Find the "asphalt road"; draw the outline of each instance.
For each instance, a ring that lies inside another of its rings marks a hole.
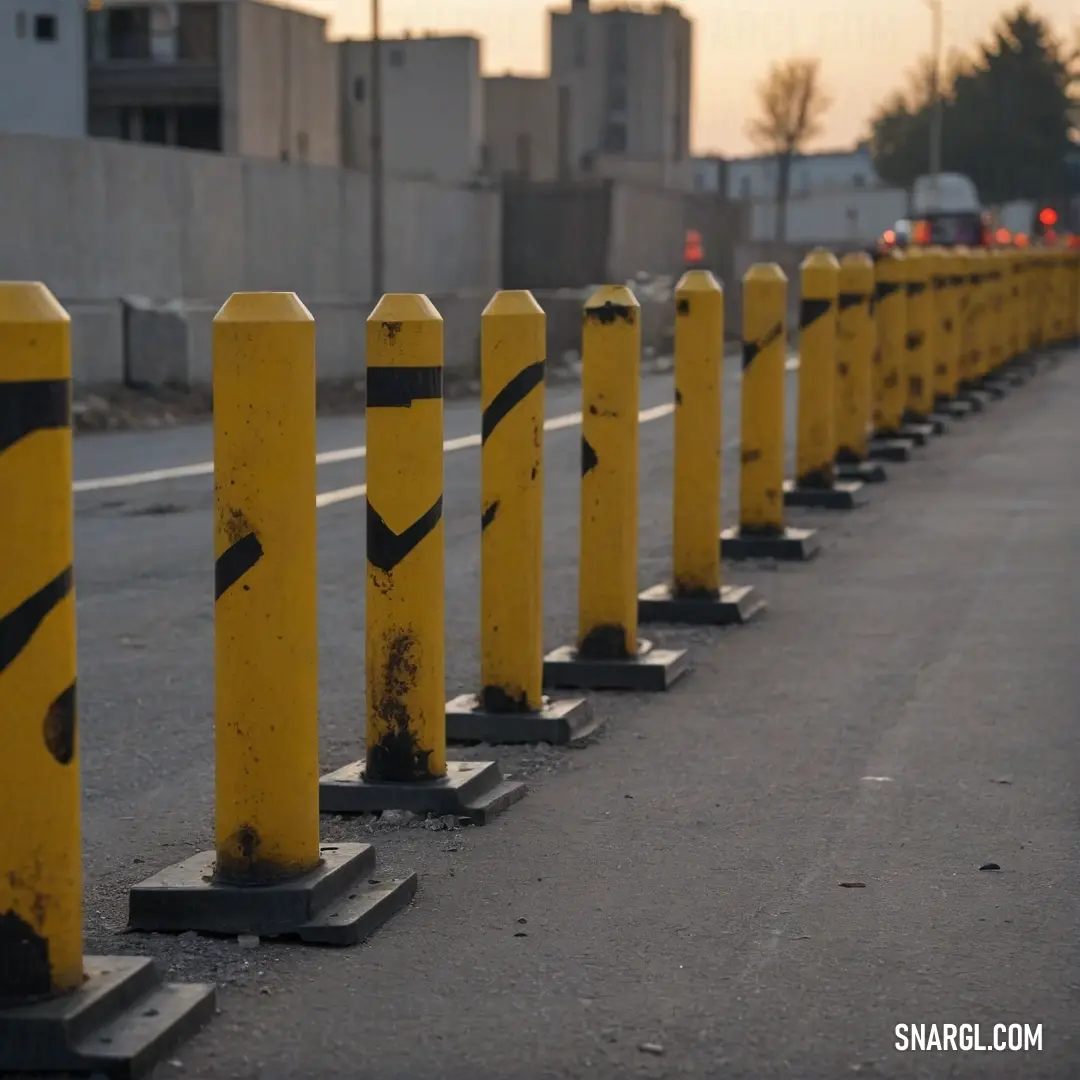
[[[208,461],[208,427],[77,439],[76,537],[88,952],[156,955],[174,979],[219,981],[221,1015],[159,1071],[162,1077],[508,1080],[659,1078],[1013,1077],[1062,1079],[1080,1074],[1080,879],[1076,862],[1080,604],[1079,366],[1066,361],[953,430],[871,492],[872,504],[850,515],[792,514],[792,522],[821,525],[824,551],[810,566],[727,567],[727,580],[755,584],[772,605],[762,621],[733,631],[664,631],[658,639],[692,648],[695,671],[667,695],[596,695],[606,729],[584,749],[473,750],[451,756],[496,757],[531,786],[527,798],[483,829],[434,830],[416,822],[324,820],[324,837],[375,840],[383,875],[415,868],[421,879],[417,900],[361,947],[349,950],[123,934],[128,886],[212,843],[212,485],[206,473],[103,488],[95,480]],[[363,698],[363,500],[352,496],[320,509],[321,756],[326,769],[359,757]],[[447,697],[474,688],[478,675],[479,451],[466,443],[446,455]],[[574,638],[579,438],[568,421],[546,438],[545,636],[551,646]],[[671,418],[665,413],[641,426],[641,584],[665,577],[670,537]],[[896,1052],[896,1023],[1041,1023],[1044,1049],[1026,1054]],[[734,518],[737,425],[736,363],[727,381],[725,521]],[[340,451],[363,443],[363,418],[322,420],[319,450]],[[362,485],[364,460],[356,457],[319,467],[323,494]],[[448,440],[479,432],[479,404],[455,401],[445,407]],[[551,388],[548,415],[565,416],[580,407],[577,387]],[[643,410],[670,402],[669,375],[643,380]]]

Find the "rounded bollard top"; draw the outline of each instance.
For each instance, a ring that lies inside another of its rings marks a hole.
[[[800,265],[801,271],[838,271],[840,266],[839,262],[830,250],[818,247],[809,252]]]
[[[387,293],[382,296],[370,314],[367,321],[377,323],[395,322],[406,323],[442,321],[442,317],[434,305],[425,294],[401,293]]]
[[[921,276],[925,276],[929,271],[932,257],[927,249],[916,249],[908,252],[906,260],[907,264],[907,272],[910,278],[917,278]]]
[[[295,293],[289,292],[239,292],[231,294],[214,317],[213,323],[268,323],[275,324],[313,322],[313,316]]]
[[[636,297],[630,287],[626,285],[601,285],[587,299],[584,306],[586,311],[601,309],[609,306],[615,308],[636,308],[640,306]]]
[[[482,317],[491,316],[505,317],[544,316],[545,312],[529,290],[499,290],[494,295],[482,312]]]
[[[0,323],[27,324],[54,323],[70,323],[70,317],[51,291],[42,282],[0,281]]]
[[[872,270],[874,265],[873,260],[870,254],[864,251],[853,251],[845,254],[840,261],[840,265],[841,269],[859,269]]]
[[[776,263],[758,263],[753,265],[747,270],[742,279],[744,284],[755,283],[786,284],[788,279],[781,266]]]
[[[722,287],[712,272],[706,269],[691,269],[684,273],[676,285],[676,292],[709,293],[722,293]]]

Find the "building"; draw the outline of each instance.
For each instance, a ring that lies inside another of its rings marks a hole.
[[[792,198],[829,192],[876,188],[881,186],[867,145],[861,144],[853,150],[796,155],[792,160],[789,193]],[[732,159],[704,158],[695,159],[695,189],[706,191],[722,191],[730,199],[773,199],[777,198],[778,162],[775,156],[764,155]]]
[[[430,36],[380,40],[381,59],[383,163],[386,174],[438,180],[450,184],[467,184],[483,174],[484,104],[480,40],[472,36]],[[341,141],[344,166],[366,171],[370,170],[370,141],[372,44],[370,40],[346,40],[339,43]]]
[[[66,0],[4,0],[0,5],[0,132],[76,137],[86,134],[86,111],[85,23],[82,5]]]
[[[506,75],[483,79],[484,97],[485,165],[491,176],[498,178],[510,176],[540,182],[552,181],[570,175],[569,146],[570,95],[568,87],[560,87],[552,79]]]
[[[550,11],[550,79],[570,92],[568,152],[574,174],[616,173],[662,180],[670,175],[669,163],[676,163],[689,184],[691,101],[692,24],[672,4],[593,8],[588,0],[571,0],[570,9]]]
[[[340,164],[337,49],[326,37],[326,20],[291,8],[255,0],[181,0],[150,3],[133,0],[106,0],[87,15],[89,133],[96,136],[328,166]]]

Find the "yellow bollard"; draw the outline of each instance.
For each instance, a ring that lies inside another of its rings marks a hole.
[[[583,312],[581,486],[578,637],[576,645],[560,647],[544,658],[544,685],[556,688],[664,691],[689,669],[686,651],[659,649],[637,637],[638,474],[639,380],[641,344],[640,305],[627,286],[603,286],[588,299]]]
[[[136,930],[300,937],[304,941],[344,945],[364,939],[377,924],[408,903],[416,889],[416,875],[372,889],[363,880],[372,877],[375,853],[369,844],[319,843],[318,738],[318,658],[316,513],[315,321],[292,293],[236,293],[223,305],[213,321],[215,630],[216,851],[200,853],[134,887],[129,896],[129,926]]]
[[[0,708],[5,728],[4,749],[0,756],[0,922],[0,999],[23,1000],[65,993],[81,985],[84,977],[82,949],[80,794],[76,707],[76,636],[73,574],[72,467],[70,416],[70,319],[44,285],[0,282],[0,506],[4,507],[0,543]]]
[[[546,316],[529,291],[500,291],[491,299],[481,318],[481,650],[480,693],[458,696],[445,707],[448,740],[494,744],[546,742],[564,744],[587,735],[596,725],[591,705],[583,699],[555,701],[543,696],[543,448],[545,396]]]
[[[904,367],[907,329],[907,260],[903,251],[893,250],[880,255],[875,266],[875,306],[877,339],[872,388],[872,438],[868,447],[871,459],[902,462],[910,459],[914,442],[901,436],[907,395]]]
[[[81,824],[73,538],[70,318],[47,288],[37,282],[0,282],[0,568],[0,717],[5,735],[0,761],[0,1074],[101,1071],[103,1045],[109,1045],[108,1062],[115,1069],[154,1065],[162,1056],[162,1040],[171,1055],[176,1040],[200,1027],[213,1014],[215,993],[212,986],[162,986],[153,962],[141,957],[83,957]],[[158,1016],[146,1009],[169,999],[170,1014]]]
[[[1074,238],[1070,252],[1070,281],[1068,330],[1070,343],[1074,346],[1080,343],[1080,240]]]
[[[971,366],[973,385],[985,400],[1002,398],[1004,391],[991,379],[992,343],[995,333],[995,314],[994,310],[995,282],[990,252],[984,248],[976,248],[971,252],[973,291],[973,300],[971,313],[972,325],[972,351]]]
[[[936,412],[958,420],[971,414],[971,404],[958,398],[961,335],[959,325],[959,309],[961,292],[964,282],[960,272],[962,260],[950,250],[941,248],[934,253],[933,278],[934,317],[936,336],[936,350],[934,358],[934,391]]]
[[[931,435],[944,433],[943,421],[934,416],[934,368],[933,355],[936,344],[934,329],[935,304],[932,289],[933,281],[934,255],[923,249],[912,249],[907,256],[906,308],[907,324],[905,336],[904,380],[906,392],[902,434],[924,444]]]
[[[808,255],[801,265],[801,282],[797,427],[795,479],[784,483],[784,505],[828,509],[852,509],[864,504],[861,480],[838,481],[835,462],[837,451],[835,387],[837,380],[838,308],[841,266],[831,252],[818,248]]]
[[[962,259],[962,275],[964,279],[959,314],[961,342],[960,361],[960,383],[959,398],[970,405],[973,412],[982,411],[990,398],[979,389],[981,357],[981,315],[982,297],[981,252],[977,249],[961,248],[957,249]]]
[[[871,384],[876,344],[876,327],[874,317],[874,267],[871,257],[862,251],[845,254],[840,263],[837,329],[835,403],[837,476],[844,480],[862,480],[866,482],[883,482],[888,478],[882,465],[869,460],[869,434],[871,422]]]
[[[1008,285],[1002,259],[1004,252],[998,249],[988,249],[986,253],[987,307],[986,322],[986,373],[984,377],[984,387],[998,396],[1004,396],[1007,384],[1002,377],[1002,370],[1006,362],[1009,333],[1008,315],[1006,303]]]
[[[683,275],[675,290],[674,382],[675,386],[673,509],[673,580],[651,587],[638,597],[638,615],[640,622],[675,622],[718,625],[747,622],[766,608],[751,586],[723,586],[718,538],[721,528],[722,432],[722,391],[725,347],[724,292],[714,276],[706,270],[692,270]]]
[[[1064,338],[1064,322],[1063,318],[1065,302],[1064,291],[1062,249],[1055,245],[1048,249],[1049,285],[1048,293],[1050,312],[1048,323],[1048,337],[1052,348],[1059,348]]]
[[[1004,359],[998,374],[1000,379],[1010,385],[1021,386],[1027,378],[1021,362],[1022,350],[1021,343],[1025,333],[1021,300],[1021,265],[1018,251],[1013,248],[999,250],[996,256],[1001,274],[1002,303],[1001,332],[1004,343]]]
[[[787,277],[777,264],[756,264],[743,277],[741,440],[741,463],[739,525],[721,533],[721,556],[733,559],[764,558],[791,561],[807,560],[817,554],[819,542],[816,530],[797,529],[785,526],[783,489],[786,433],[785,376],[787,345]]]
[[[1045,289],[1044,269],[1041,248],[1029,248],[1026,253],[1026,261],[1025,276],[1027,285],[1026,290],[1026,305],[1028,325],[1029,353],[1034,355],[1042,350],[1044,344],[1043,335],[1043,304]]]
[[[384,294],[368,318],[366,329],[367,388],[366,627],[366,761],[356,761],[324,776],[319,783],[322,813],[353,814],[399,809],[418,813],[457,814],[481,823],[525,794],[524,785],[504,783],[496,762],[446,762],[443,477],[443,319],[432,303],[422,294]]]

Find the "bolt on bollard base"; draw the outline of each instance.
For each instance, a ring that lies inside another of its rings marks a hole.
[[[321,862],[316,868],[294,879],[263,885],[238,885],[215,880],[215,851],[205,851],[163,870],[132,888],[129,894],[129,930],[166,933],[193,931],[213,935],[250,934],[266,938],[294,938],[307,943],[344,946],[360,943],[412,900],[418,886],[416,873],[397,880],[375,881],[376,850],[369,844],[320,844]]]
[[[452,815],[476,825],[485,825],[493,816],[524,798],[527,788],[522,782],[504,780],[497,762],[446,762],[446,775],[432,779],[397,781],[372,780],[365,776],[365,761],[356,761],[322,777],[319,783],[320,813],[350,815],[400,810],[421,814]]]
[[[657,648],[651,641],[639,639],[636,653],[626,656],[591,655],[570,645],[557,648],[544,657],[543,681],[546,688],[565,689],[654,692],[665,691],[690,670],[688,651]]]
[[[864,484],[860,479],[848,480],[837,479],[834,483],[817,485],[803,481],[784,481],[784,505],[790,507],[831,510],[852,510],[866,505],[867,501]]]
[[[736,526],[722,532],[720,539],[721,558],[737,561],[756,559],[768,559],[780,561],[809,561],[820,552],[820,542],[817,530],[788,527],[774,531],[750,531]]]
[[[545,743],[563,745],[584,740],[596,731],[600,724],[589,702],[583,698],[559,700],[543,698],[540,709],[512,711],[486,707],[480,697],[474,694],[463,694],[448,703],[446,709],[447,741],[462,743],[481,743],[495,745]]]
[[[43,1001],[0,1009],[0,1074],[89,1073],[126,1080],[144,1076],[207,1023],[215,1015],[216,989],[213,985],[165,983],[154,959],[129,956],[84,957],[85,982],[73,992]]]
[[[672,584],[662,583],[641,592],[638,597],[638,616],[641,623],[658,623],[721,626],[746,624],[767,609],[767,602],[757,594],[752,586],[721,586],[718,594],[700,593],[679,593]]]

